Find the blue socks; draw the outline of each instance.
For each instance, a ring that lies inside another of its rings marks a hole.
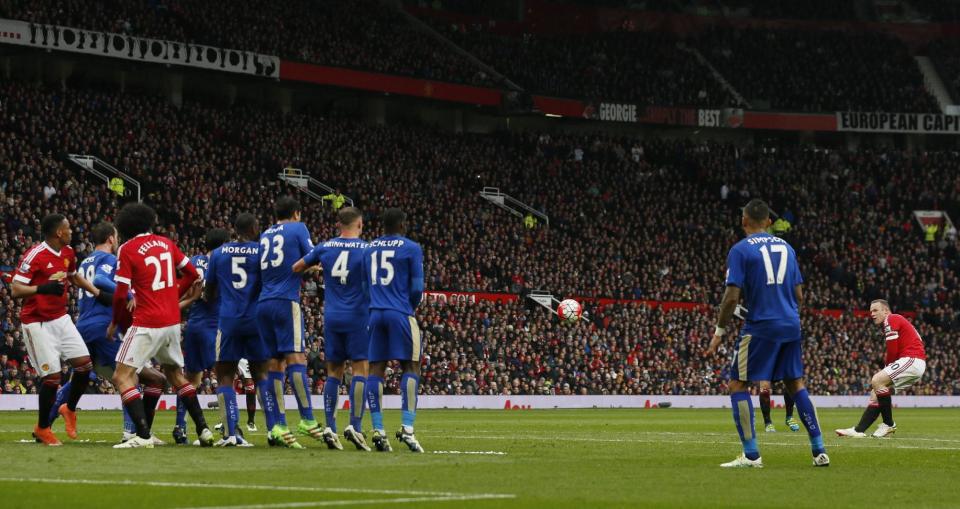
[[[402,426],[413,428],[415,419],[419,384],[419,376],[412,373],[404,373],[401,379],[402,413]]]
[[[369,376],[367,379],[367,386],[366,397],[370,412],[373,430],[384,430],[381,404],[384,381],[381,377]]]
[[[176,417],[175,426],[180,428],[185,434],[187,430],[186,417],[187,411],[186,406],[178,394],[176,398]]]
[[[50,411],[49,418],[49,422],[52,426],[53,422],[59,417],[59,409],[61,405],[67,402],[67,401],[72,383],[69,380],[59,388],[56,393],[56,397],[53,405]]]
[[[262,380],[258,380],[256,384],[259,393],[268,432],[277,424],[278,419],[277,415],[278,411],[276,397],[273,388],[273,380],[269,378]],[[179,413],[179,405],[178,410]]]
[[[333,432],[337,432],[336,417],[339,390],[341,383],[340,379],[330,376],[328,376],[324,385],[323,392],[324,409],[326,422],[326,426],[330,428]]]
[[[236,427],[239,417],[237,401],[237,395],[232,384],[229,385],[219,386],[216,391],[221,407],[221,415],[224,421],[226,428],[225,437],[236,436]]]
[[[270,371],[268,375],[268,379],[271,385],[270,389],[276,409],[275,418],[275,424],[287,427],[285,411],[285,406],[283,401],[284,395],[284,372]]]
[[[362,421],[364,410],[365,401],[366,377],[354,375],[352,378],[349,396],[351,411],[350,424],[356,432],[362,432]]]
[[[754,409],[751,398],[748,392],[737,392],[730,395],[733,418],[742,443],[745,456],[751,460],[757,460],[760,456],[756,441],[755,430],[755,422]]]
[[[814,456],[825,453],[825,449],[816,411],[809,396],[808,391],[804,388],[794,394],[793,398],[795,402],[796,408],[801,420],[806,428],[808,433],[812,451]]]
[[[123,406],[122,412],[123,418],[123,431],[131,434],[136,433],[136,428],[134,423],[126,407],[127,406]],[[179,405],[177,409],[179,412]]]
[[[315,421],[310,396],[310,383],[308,378],[306,365],[300,364],[292,364],[287,366],[286,373],[288,379],[291,385],[298,404],[301,420],[310,421]]]

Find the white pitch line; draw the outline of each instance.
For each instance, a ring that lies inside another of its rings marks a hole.
[[[555,442],[559,441],[605,443],[663,443],[663,440],[647,439],[609,439],[578,437],[535,437],[475,435],[444,435],[445,438],[479,440],[531,441],[546,441]],[[871,446],[858,443],[856,439],[848,439],[845,444],[829,443],[829,447],[846,447],[868,449],[908,449],[931,450],[960,450],[960,447],[940,447],[918,446],[895,444]],[[671,443],[710,444],[714,445],[741,444],[739,440],[735,441],[729,440],[692,440],[674,439]],[[760,440],[760,446],[787,446],[794,447],[799,446],[800,442],[770,442]],[[883,439],[886,442],[899,439]]]
[[[140,486],[211,489],[241,489],[271,491],[314,492],[391,495],[425,496],[434,497],[456,497],[475,496],[489,498],[515,498],[513,494],[471,494],[467,493],[377,489],[357,488],[290,486],[253,485],[244,484],[198,483],[125,480],[118,480],[110,481],[106,480],[39,478],[0,477],[0,482],[18,482],[58,484],[103,485],[112,486]]]
[[[515,495],[497,494],[479,494],[477,495],[447,496],[439,497],[412,497],[388,499],[333,500],[306,502],[298,502],[225,506],[199,506],[180,509],[284,509],[318,507],[393,504],[401,504],[423,502],[440,502],[509,499],[516,498]]]
[[[503,456],[508,454],[502,451],[469,451],[447,450],[436,450],[434,451],[430,451],[429,450],[430,454],[453,455],[482,455]]]

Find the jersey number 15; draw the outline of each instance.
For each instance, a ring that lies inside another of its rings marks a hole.
[[[376,252],[371,253],[371,285],[375,286],[378,284],[385,286],[390,285],[394,278],[395,273],[393,264],[390,260],[395,256],[395,251],[391,250]],[[384,277],[379,277],[379,269],[383,269],[386,273]],[[380,255],[379,268],[378,267],[378,255]]]

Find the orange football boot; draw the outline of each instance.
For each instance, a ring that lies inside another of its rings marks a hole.
[[[34,438],[38,441],[48,446],[62,446],[62,444],[53,433],[51,428],[40,428],[39,426],[35,426],[33,433]]]
[[[68,437],[75,440],[78,436],[76,425],[77,420],[76,413],[68,409],[66,402],[59,407],[59,414],[63,417],[66,431]]]

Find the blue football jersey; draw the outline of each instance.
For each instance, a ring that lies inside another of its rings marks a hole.
[[[299,302],[302,276],[292,271],[292,265],[308,254],[313,248],[309,233],[305,225],[299,221],[273,225],[260,236],[260,259],[261,281],[262,287],[259,300],[281,299]]]
[[[365,280],[363,275],[364,253],[369,243],[357,238],[346,239],[337,237],[318,245],[303,260],[309,265],[320,264],[323,269],[324,291],[324,313],[327,318],[335,318],[340,322],[353,322],[365,324],[369,306],[369,299],[364,287]]]
[[[214,302],[208,302],[203,299],[199,299],[190,306],[188,312],[188,324],[195,323],[216,323],[218,315],[217,313],[219,305],[219,295]],[[209,271],[209,261],[207,255],[197,255],[190,258],[190,261],[198,271],[201,279],[206,283]]]
[[[96,250],[81,262],[78,269],[81,276],[93,284],[98,276],[104,276],[108,281],[113,281],[116,264],[116,255]],[[79,293],[77,303],[79,312],[77,324],[100,322],[109,323],[112,319],[112,307],[98,303],[93,295],[82,289],[78,289]]]
[[[421,247],[416,242],[399,235],[388,235],[370,242],[364,256],[364,270],[366,281],[369,286],[370,302],[370,309],[391,309],[413,316],[423,292],[423,256]]]
[[[766,340],[777,341],[789,341],[801,339],[799,311],[794,288],[804,282],[802,278],[793,248],[781,238],[765,233],[751,235],[740,241],[731,248],[728,254],[726,284],[736,286],[741,289],[746,311],[743,333],[749,333]]]
[[[220,320],[227,318],[238,318],[255,319],[257,303],[260,291],[259,243],[252,242],[230,242],[218,248],[211,254],[206,284],[215,285],[220,302],[219,311]]]

